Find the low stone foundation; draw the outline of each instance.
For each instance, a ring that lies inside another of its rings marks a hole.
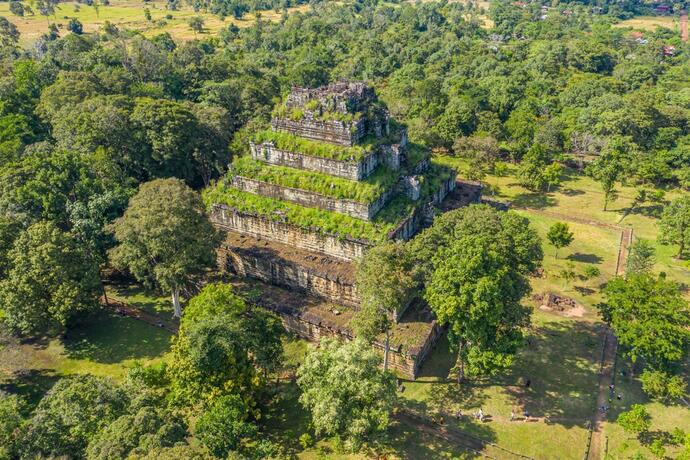
[[[350,200],[333,198],[313,192],[273,184],[241,176],[233,176],[231,185],[238,190],[276,199],[292,202],[302,206],[322,209],[335,212],[364,220],[371,220],[385,205],[389,200],[394,189],[385,190],[373,203],[363,203]]]
[[[345,340],[351,340],[353,336],[349,327],[354,311],[347,307],[326,303],[318,299],[309,297],[274,286],[270,286],[258,281],[238,279],[231,283],[239,290],[250,290],[262,292],[254,302],[258,305],[279,315],[287,330],[309,341],[317,342],[325,337],[338,337]],[[417,302],[408,309],[392,331],[389,355],[389,367],[405,377],[416,378],[424,361],[432,350],[443,331],[426,307]],[[384,346],[383,339],[374,343],[374,348],[383,354]]]
[[[265,240],[228,232],[218,252],[218,265],[220,269],[256,279],[290,289],[300,290],[306,293],[341,304],[357,308],[359,304],[355,289],[355,268],[352,264],[315,253],[301,250],[288,246]]]
[[[328,256],[347,261],[353,261],[363,256],[365,252],[372,244],[364,240],[321,233],[316,230],[308,231],[294,225],[274,220],[264,216],[242,212],[224,205],[217,204],[212,207],[210,215],[211,222],[218,228],[225,231],[230,231],[251,236],[257,238],[262,238],[279,243],[310,251],[314,251]]]

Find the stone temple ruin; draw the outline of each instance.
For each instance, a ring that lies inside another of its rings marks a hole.
[[[405,128],[394,122],[371,88],[362,83],[338,83],[315,89],[295,88],[274,111],[270,129],[256,133],[249,145],[251,155],[234,159],[227,176],[205,194],[213,223],[226,234],[218,256],[220,269],[237,274],[240,287],[256,293],[256,303],[279,314],[288,329],[309,340],[317,340],[324,335],[352,336],[348,324],[359,305],[355,284],[355,262],[371,246],[389,239],[407,240],[433,219],[434,214],[454,203],[478,200],[478,193],[459,198],[454,171],[434,163],[427,151],[408,142]],[[440,334],[440,327],[421,300],[415,300],[400,315],[391,336],[390,366],[410,377],[416,377],[422,362]]]

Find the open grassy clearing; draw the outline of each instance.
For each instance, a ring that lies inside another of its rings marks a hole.
[[[135,319],[119,316],[106,311],[100,311],[63,337],[28,341],[21,341],[3,333],[0,339],[0,390],[22,395],[32,402],[36,402],[47,389],[59,378],[77,373],[111,377],[117,379],[123,378],[128,369],[137,362],[144,364],[153,364],[161,361],[170,344],[170,334],[162,329],[153,327]]]
[[[603,211],[603,194],[598,183],[589,177],[579,174],[572,170],[567,170],[563,176],[563,183],[550,193],[533,193],[518,184],[515,175],[517,167],[513,165],[508,165],[508,175],[502,177],[488,176],[483,182],[493,190],[485,190],[484,197],[511,203],[514,208],[528,208],[560,214],[564,216],[618,226],[632,228],[634,237],[646,239],[655,244],[657,263],[654,270],[666,272],[670,278],[682,283],[690,284],[690,273],[688,262],[675,259],[678,247],[658,244],[658,217],[662,210],[662,205],[646,203],[631,211],[630,206],[637,192],[637,187],[617,185],[618,198],[608,206],[608,211]],[[451,165],[460,171],[464,170],[465,164],[462,160],[444,156],[436,159],[444,164]],[[684,193],[679,189],[666,190],[665,200],[670,201]],[[525,211],[531,215],[535,214]]]
[[[636,30],[653,31],[660,27],[668,28],[675,31],[679,31],[679,21],[678,17],[672,16],[640,16],[629,19],[614,24],[614,27],[625,28],[629,27]]]
[[[572,446],[561,458],[581,458],[584,452],[587,433],[586,424],[594,410],[597,387],[597,372],[601,349],[601,324],[562,318],[545,312],[535,311],[530,336],[530,344],[520,352],[512,368],[505,374],[490,379],[471,382],[459,387],[452,378],[455,355],[450,352],[448,342],[443,338],[423,367],[421,376],[417,381],[405,383],[405,390],[402,395],[407,405],[428,414],[443,414],[447,422],[455,423],[464,431],[522,454],[540,458],[549,458],[549,452],[559,451],[559,446]],[[470,416],[481,407],[488,418],[488,422],[480,423]],[[521,417],[525,408],[536,421],[524,422]],[[511,407],[519,416],[520,420],[510,421]],[[455,422],[454,413],[459,410],[463,415],[460,422]],[[530,388],[525,387],[526,378],[531,380]]]
[[[149,36],[167,32],[176,40],[189,40],[215,34],[223,28],[233,23],[240,27],[248,27],[256,21],[256,16],[250,13],[239,19],[229,17],[222,21],[218,16],[207,13],[197,12],[184,3],[178,11],[166,10],[166,1],[156,0],[145,3],[137,0],[112,0],[110,6],[101,6],[97,9],[91,6],[74,2],[59,3],[56,7],[54,15],[47,17],[41,16],[35,7],[35,15],[17,16],[9,12],[9,2],[0,2],[0,16],[4,16],[17,26],[21,35],[19,43],[23,46],[29,46],[48,31],[48,22],[57,24],[62,35],[68,33],[67,24],[71,18],[76,18],[83,24],[85,33],[96,32],[108,21],[119,28],[139,31]],[[201,16],[205,21],[203,34],[196,34],[188,25],[189,18]],[[261,11],[261,20],[276,21],[282,16],[282,12],[270,11]],[[309,10],[307,4],[288,9],[292,12]],[[147,7],[151,14],[151,21],[146,20],[144,11]],[[173,16],[170,20],[167,15]]]
[[[169,316],[173,314],[173,308],[171,298],[158,293],[153,293],[146,290],[137,284],[121,284],[117,285],[109,285],[107,288],[108,298],[125,303],[153,315],[164,317]]]

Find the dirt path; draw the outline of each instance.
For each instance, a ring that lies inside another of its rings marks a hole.
[[[512,206],[512,209],[528,211],[537,214],[566,221],[608,229],[623,230],[627,227],[607,223],[592,219],[587,219],[574,216],[551,211],[547,211],[530,207],[526,207]]]
[[[154,326],[163,328],[172,333],[177,333],[178,329],[178,325],[172,321],[166,320],[156,315],[151,314],[138,308],[132,306],[111,298],[108,298],[107,303],[104,297],[100,297],[100,302],[104,307],[112,310],[116,313],[121,315],[126,316],[143,321]]]
[[[633,229],[629,227],[623,229],[620,241],[617,261],[616,268],[615,272],[617,276],[623,276],[625,273],[627,263],[627,259],[629,254],[632,243],[633,233]]]
[[[680,15],[680,23],[681,39],[683,42],[687,42],[689,38],[688,25],[688,15],[687,11],[683,10]]]
[[[609,386],[612,382],[617,346],[617,341],[615,336],[608,327],[606,331],[605,341],[600,369],[598,389],[598,394],[595,414],[592,421],[593,425],[588,460],[599,460],[602,458],[603,426],[606,420],[606,413],[600,409],[604,406],[608,406],[608,402],[610,395],[610,391]]]

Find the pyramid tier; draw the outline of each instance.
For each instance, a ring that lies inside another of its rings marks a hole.
[[[397,174],[385,167],[380,167],[364,181],[353,181],[311,171],[305,171],[293,168],[272,165],[256,161],[247,156],[233,161],[231,183],[237,189],[273,198],[292,202],[304,206],[333,211],[369,221],[382,209],[392,196],[397,179]]]

